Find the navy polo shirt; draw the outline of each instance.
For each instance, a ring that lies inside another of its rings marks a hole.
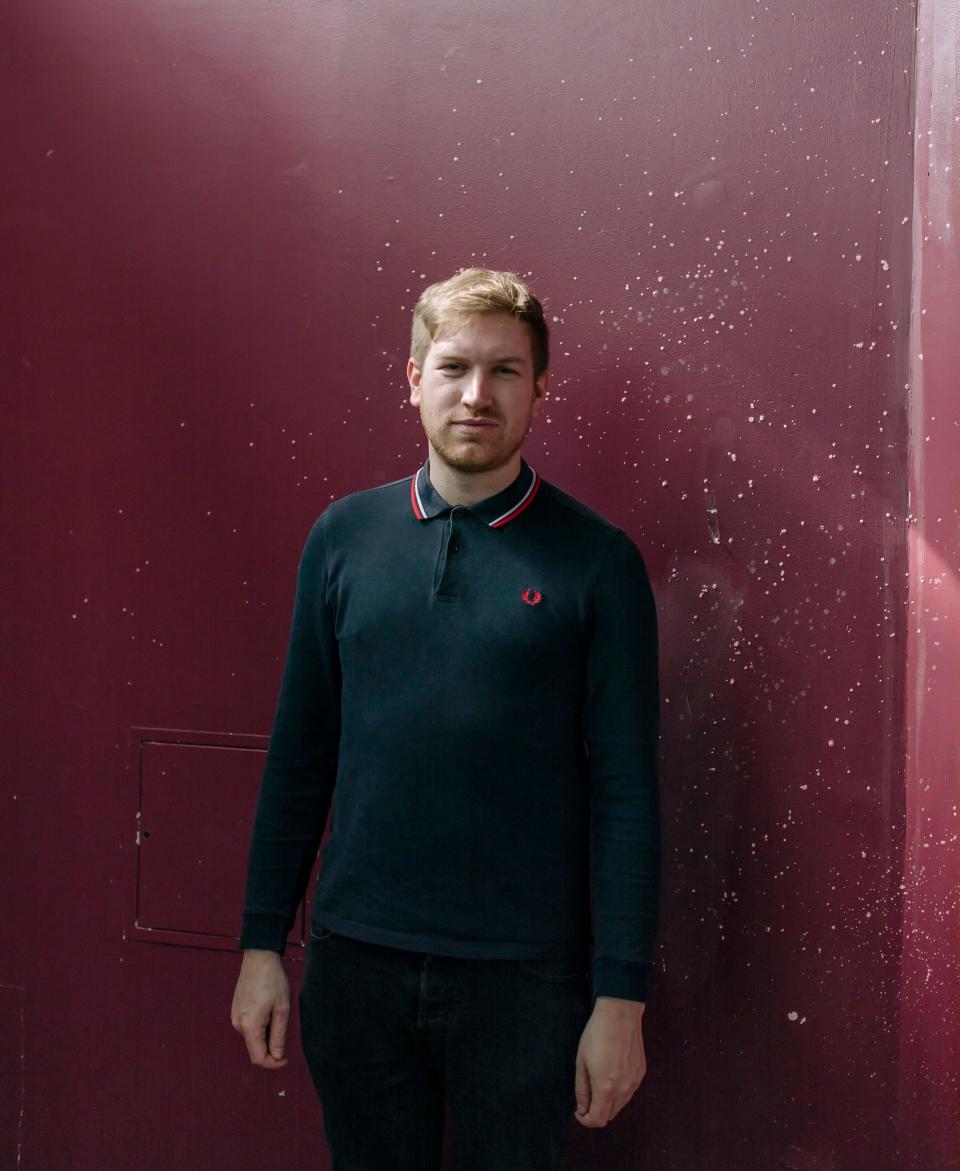
[[[554,956],[593,950],[593,994],[644,1000],[657,918],[660,853],[657,774],[659,708],[656,608],[641,554],[624,532],[538,476],[524,460],[518,478],[500,494],[471,506],[451,506],[433,489],[427,464],[415,476],[337,500],[314,522],[300,561],[287,657],[259,797],[250,853],[241,947],[283,950],[332,806],[332,820],[311,912],[312,923],[361,940],[421,952],[473,958]]]

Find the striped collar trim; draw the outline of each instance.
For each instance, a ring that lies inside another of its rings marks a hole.
[[[503,527],[519,516],[533,503],[542,482],[541,478],[525,461],[521,460],[521,469],[516,479],[503,491],[494,496],[470,506],[469,510],[490,527],[497,528]],[[430,480],[428,460],[411,479],[410,494],[412,509],[417,520],[424,521],[450,510],[451,506],[437,493]]]

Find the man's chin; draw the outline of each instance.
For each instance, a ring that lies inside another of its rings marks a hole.
[[[440,453],[448,465],[459,471],[467,473],[482,473],[495,471],[509,461],[501,459],[492,459],[479,453],[453,453],[449,456]]]
[[[495,471],[509,463],[514,453],[505,454],[501,452],[494,454],[475,447],[464,449],[439,449],[437,453],[448,466],[464,473],[480,474]]]
[[[436,453],[445,464],[459,472],[469,474],[480,474],[494,472],[508,465],[514,458],[522,445],[522,441],[503,444],[499,442],[491,442],[490,439],[449,437],[452,441],[437,442],[438,436],[428,436]]]

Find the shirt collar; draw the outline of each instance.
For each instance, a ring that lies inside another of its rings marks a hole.
[[[534,500],[542,482],[540,477],[522,458],[519,475],[508,487],[496,495],[469,506],[469,510],[490,527],[499,528],[517,518]],[[429,459],[411,479],[411,502],[414,514],[418,520],[424,521],[448,511],[451,507],[437,492],[429,478]]]

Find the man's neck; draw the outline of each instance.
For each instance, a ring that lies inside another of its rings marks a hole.
[[[508,487],[518,477],[521,467],[521,456],[518,451],[505,466],[486,472],[464,472],[445,464],[430,448],[429,459],[429,478],[435,490],[450,505],[470,506],[498,494]]]

